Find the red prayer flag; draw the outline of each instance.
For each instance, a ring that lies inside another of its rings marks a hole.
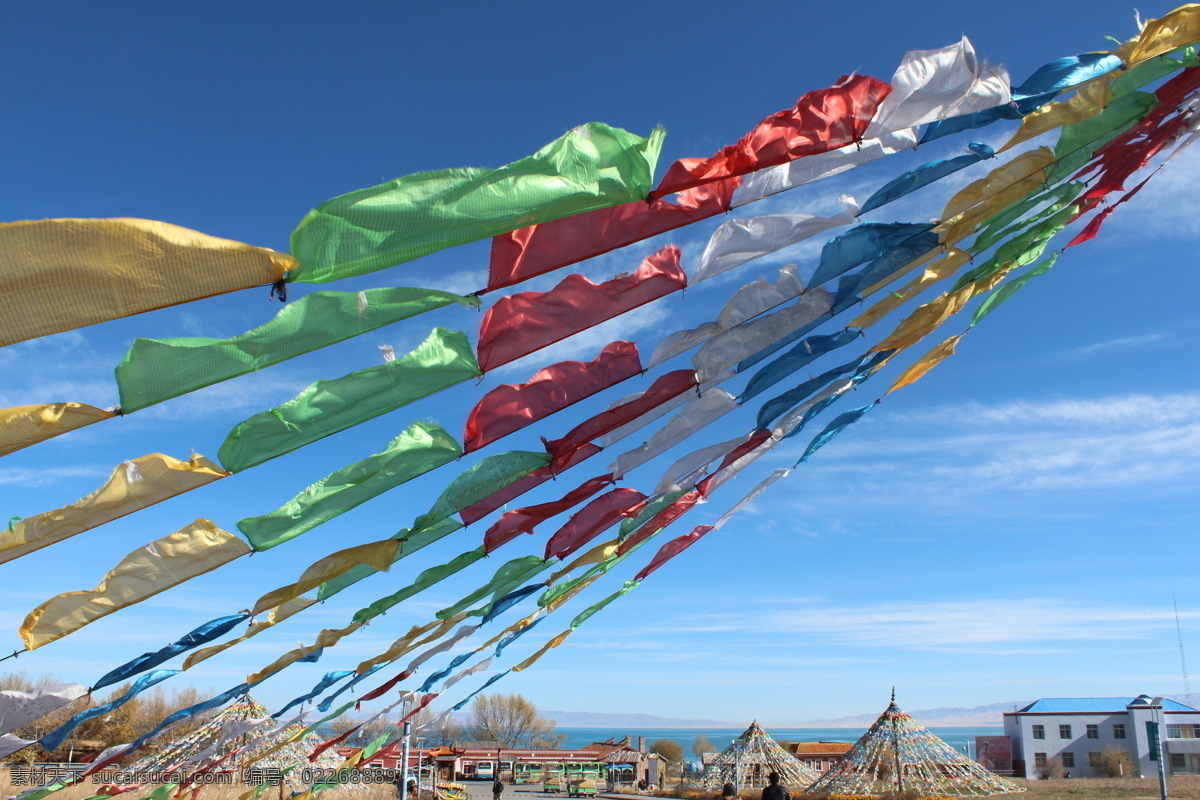
[[[1097,236],[1101,227],[1107,219],[1120,205],[1133,197],[1148,183],[1153,173],[1124,195],[1116,202],[1095,216],[1063,249],[1064,250],[1076,245],[1089,241]]]
[[[611,473],[590,479],[558,500],[517,509],[506,512],[487,531],[484,538],[484,550],[490,554],[497,548],[524,533],[532,534],[536,525],[571,508],[595,494],[614,481]]]
[[[708,496],[710,487],[713,481],[721,471],[727,468],[744,456],[756,449],[772,436],[770,429],[760,429],[752,434],[748,440],[740,444],[728,453],[722,460],[718,468],[696,484],[696,489],[704,497]]]
[[[656,514],[620,544],[617,554],[624,555],[637,545],[671,524],[703,499],[702,493],[697,490],[692,490],[679,498]]]
[[[700,525],[689,533],[671,540],[661,547],[649,564],[636,574],[634,580],[640,581],[647,577],[672,558],[689,547],[709,532],[715,528],[711,525]]]
[[[593,362],[567,361],[557,363],[540,370],[526,383],[502,385],[488,392],[470,412],[464,435],[464,452],[469,453],[592,395],[642,372],[636,344],[626,341],[616,341],[607,345]]]
[[[640,416],[698,385],[695,370],[685,369],[667,373],[657,378],[647,390],[634,399],[603,411],[578,425],[561,438],[554,440],[543,440],[546,449],[556,459],[570,452],[625,425]]]
[[[1186,129],[1191,117],[1178,113],[1185,98],[1200,87],[1200,67],[1192,67],[1184,70],[1154,92],[1160,103],[1138,125],[1097,149],[1094,159],[1074,176],[1075,180],[1094,172],[1099,176],[1078,201],[1080,211],[1075,218],[1093,208],[1110,193],[1124,188],[1124,183],[1133,173],[1147,165],[1152,158]]]
[[[599,445],[590,444],[566,453],[561,457],[555,456],[549,465],[540,468],[460,511],[459,515],[464,524],[469,525],[485,517],[514,499],[533,489],[599,452],[603,449]]]
[[[734,192],[742,178],[737,177],[682,192],[671,201],[635,202],[598,210],[528,227],[493,238],[487,292],[506,287],[725,212],[730,209]]]
[[[888,83],[869,76],[843,76],[834,87],[808,92],[799,99],[795,106],[767,117],[735,144],[726,147],[712,157],[679,159],[668,169],[662,183],[648,195],[651,200],[732,176],[738,176],[795,160],[801,157],[840,148],[860,140],[879,105],[892,89]]]
[[[669,245],[645,259],[633,274],[620,276],[598,285],[581,275],[571,274],[548,292],[523,292],[502,298],[487,311],[481,324],[477,350],[480,367],[486,372],[685,287],[688,280],[680,265],[680,251],[677,246]]]
[[[624,517],[635,515],[645,503],[645,495],[631,488],[616,488],[590,502],[568,520],[547,542],[544,559],[565,558],[577,550]]]

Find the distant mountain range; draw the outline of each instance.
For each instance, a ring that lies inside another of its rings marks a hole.
[[[554,720],[557,726],[567,728],[662,729],[676,728],[743,729],[749,722],[726,722],[708,719],[692,719],[670,718],[641,713],[618,714],[595,712],[547,710],[539,712],[543,717]],[[998,726],[1002,724],[1002,714],[1024,705],[1030,701],[1001,703],[971,708],[948,707],[909,712],[923,725],[930,727],[977,727]],[[866,728],[878,718],[877,713],[826,719],[791,721],[772,721],[763,723],[766,728]]]
[[[1015,701],[979,706],[971,708],[949,707],[908,711],[923,727],[1001,727],[1003,713],[1010,712],[1027,704],[1032,701]],[[842,728],[862,728],[870,726],[878,717],[879,713],[873,713],[828,719],[809,720],[781,725],[777,727],[819,727]]]
[[[669,728],[739,728],[745,725],[706,719],[691,719],[667,718],[641,713],[620,714],[576,711],[539,710],[539,715],[547,719],[554,720],[557,727],[576,728],[615,728],[644,729]]]
[[[670,718],[641,713],[612,713],[546,710],[539,712],[543,717],[554,720],[557,726],[566,728],[637,729],[705,728],[710,729],[744,729],[749,720],[736,723],[705,719]],[[945,707],[908,711],[924,727],[1000,727],[1003,723],[1002,715],[1027,705],[1032,700],[1021,700],[971,707]],[[764,721],[763,725],[769,730],[775,728],[866,728],[876,721],[878,712],[827,719],[813,719],[797,721]],[[1167,696],[1194,707],[1199,707],[1200,695],[1181,695]]]

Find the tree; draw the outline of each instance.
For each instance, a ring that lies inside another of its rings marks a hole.
[[[1099,775],[1110,778],[1132,777],[1129,754],[1125,750],[1110,746],[1099,754],[1093,766]]]
[[[1039,779],[1045,780],[1062,778],[1064,774],[1064,769],[1061,760],[1056,757],[1048,760],[1045,766],[1038,768],[1037,773]]]
[[[716,752],[716,749],[707,738],[705,734],[701,733],[696,737],[691,751],[696,755],[698,759],[703,760],[704,753],[709,753]]]
[[[31,746],[12,754],[3,760],[16,761],[66,760],[72,749],[82,745],[107,747],[132,741],[147,733],[173,712],[197,704],[202,698],[200,692],[189,685],[166,694],[161,687],[138,695],[105,715],[85,720],[72,730],[55,753],[45,753],[40,746]],[[127,683],[115,688],[103,697],[85,696],[12,732],[23,739],[38,740],[56,729],[76,714],[94,705],[107,703],[120,697],[129,691],[133,684]],[[0,675],[0,690],[28,691],[62,682],[54,676],[47,674],[36,680],[30,679],[22,672]],[[205,721],[206,715],[198,716],[173,726],[170,733],[173,738],[186,735]]]
[[[565,734],[555,734],[555,722],[540,717],[534,704],[520,694],[495,694],[491,695],[480,695],[472,702],[470,724],[474,737],[481,741],[493,742],[502,749],[516,749],[557,748],[566,738]]]
[[[682,762],[683,754],[683,747],[677,742],[670,739],[658,739],[653,742],[650,748],[651,752],[657,754],[672,764],[678,764]]]

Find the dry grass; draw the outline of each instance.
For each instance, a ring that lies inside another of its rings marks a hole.
[[[358,784],[324,792],[319,796],[324,800],[396,800],[398,794],[395,786],[388,784]],[[236,800],[243,793],[253,787],[238,783],[230,785],[214,785],[205,787],[201,792],[198,800]],[[66,788],[51,795],[47,800],[81,800],[95,794],[103,784],[94,784],[86,781],[79,785]],[[0,778],[0,798],[13,797],[34,787],[27,785],[11,785],[5,776]],[[261,796],[261,800],[287,800],[291,793],[291,789],[286,789],[281,793],[279,787],[268,787]],[[155,787],[149,786],[143,789],[132,791],[119,796],[124,800],[135,800],[146,797]]]
[[[1001,796],[1015,800],[1139,800],[1159,800],[1157,779],[1068,779],[1064,780],[1016,780],[1018,784],[1026,788],[1023,794]],[[349,786],[321,794],[322,800],[396,800],[396,789],[388,784],[368,784]],[[1177,776],[1169,780],[1170,800],[1200,800],[1200,776]],[[199,800],[234,800],[249,787],[238,784],[230,786],[208,786],[201,792]],[[87,783],[65,789],[52,795],[53,800],[81,800],[94,794],[99,788],[98,784]],[[4,774],[0,779],[0,798],[14,796],[32,787],[11,785]],[[289,796],[290,792],[285,790],[281,795],[276,787],[268,787],[260,800],[280,800]],[[143,790],[132,791],[122,796],[122,800],[137,800],[146,796],[152,787]],[[757,792],[744,795],[747,800],[757,800],[758,796]],[[793,798],[800,800],[800,795],[793,793]]]
[[[1014,780],[1027,790],[1023,793],[997,796],[1020,800],[1159,800],[1158,780],[1154,778],[1139,779],[1096,779]],[[1200,775],[1183,775],[1170,778],[1168,784],[1170,800],[1200,800]],[[713,798],[713,792],[701,792],[693,789],[671,794],[675,797],[696,800]],[[819,796],[792,792],[793,800],[815,799]],[[742,793],[741,800],[758,800],[759,792]],[[897,800],[902,797],[906,800],[914,795],[896,795]]]
[[[1028,790],[1023,795],[1009,795],[1009,797],[1024,798],[1031,800],[1082,800],[1094,798],[1101,800],[1159,800],[1159,788],[1157,779],[1150,778],[1134,779],[1075,779],[1054,780],[1016,780]],[[1169,797],[1173,800],[1200,800],[1200,775],[1180,775],[1168,779]]]

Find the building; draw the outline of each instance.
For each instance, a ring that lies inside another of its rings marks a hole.
[[[1102,754],[1110,749],[1126,754],[1129,774],[1149,778],[1158,774],[1157,748],[1153,734],[1155,722],[1165,724],[1167,774],[1200,773],[1200,710],[1164,698],[1158,706],[1146,694],[1134,698],[1043,698],[1015,711],[1004,714],[1004,733],[1011,740],[1014,773],[1033,778],[1055,760],[1073,777],[1095,777],[1101,774],[1097,768]]]
[[[431,768],[439,781],[469,780],[491,781],[498,777],[507,783],[541,783],[547,775],[578,775],[619,785],[635,785],[641,780],[655,781],[660,770],[658,757],[645,754],[630,747],[628,742],[608,741],[573,750],[549,749],[511,749],[473,742],[461,747],[411,748],[409,759],[409,769]],[[400,751],[372,758],[365,765],[366,769],[400,770],[403,764]],[[361,748],[342,745],[335,750],[341,758],[349,758]]]
[[[819,741],[815,742],[800,742],[788,744],[787,749],[801,761],[818,772],[824,773],[836,763],[853,747],[853,743],[847,742],[834,742]]]

